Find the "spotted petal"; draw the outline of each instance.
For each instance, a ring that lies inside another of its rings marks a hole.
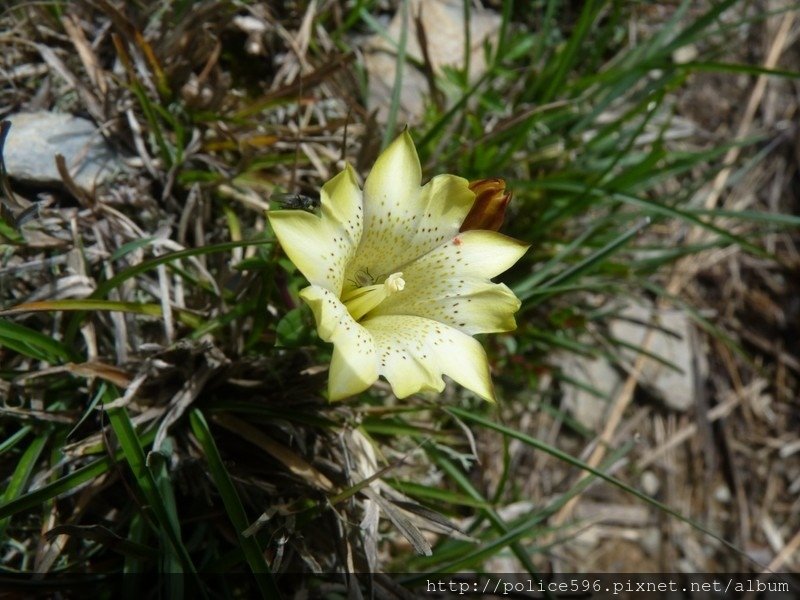
[[[463,233],[404,267],[405,289],[385,300],[371,315],[414,315],[442,322],[470,335],[513,330],[517,326],[513,316],[520,306],[520,302],[507,286],[493,283],[488,279],[510,268],[527,250],[527,245],[495,232],[475,230]]]
[[[386,276],[411,260],[426,253],[457,233],[476,197],[465,179],[451,175],[439,175],[420,188],[421,175],[418,156],[408,132],[404,132],[382,153],[366,180],[364,189],[365,223],[364,235],[357,253],[348,270],[347,280],[357,280],[358,272],[369,272],[376,277]]]
[[[340,296],[347,265],[354,255],[362,234],[362,196],[353,171],[349,164],[344,170],[324,185],[321,191],[321,204],[320,215],[298,210],[269,211],[268,216],[272,227],[284,251],[312,285],[322,286]]]
[[[309,304],[315,317],[319,334],[322,340],[334,343],[334,350],[329,373],[328,392],[330,401],[339,400],[363,391],[375,382],[378,377],[376,350],[372,335],[360,324],[355,321],[335,294],[329,290],[315,284],[302,290],[299,295]]]
[[[482,346],[473,338],[453,328],[430,319],[411,316],[381,316],[366,320],[363,325],[373,337],[379,358],[378,372],[388,380],[396,396],[402,398],[423,391],[441,392],[444,388],[443,375],[447,375],[464,387],[471,390],[479,396],[491,402],[495,400],[487,358]]]

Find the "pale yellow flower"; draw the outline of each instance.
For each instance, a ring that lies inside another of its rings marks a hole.
[[[493,231],[477,230],[458,232],[476,198],[465,179],[452,175],[439,175],[420,188],[421,168],[411,136],[405,131],[379,156],[361,191],[350,166],[326,183],[321,190],[320,215],[300,210],[269,211],[270,224],[286,253],[311,284],[299,293],[312,309],[321,339],[334,343],[328,386],[330,400],[342,399],[365,390],[382,375],[399,399],[421,391],[443,391],[443,374],[487,400],[495,401],[486,353],[472,335],[513,330],[520,302],[508,287],[489,280],[511,267],[527,251],[528,245]]]

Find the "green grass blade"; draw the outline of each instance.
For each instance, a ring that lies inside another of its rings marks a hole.
[[[586,478],[578,482],[548,505],[530,515],[521,517],[514,523],[505,523],[497,516],[488,511],[483,511],[482,515],[489,518],[494,529],[502,535],[487,540],[476,547],[466,542],[445,541],[445,545],[450,544],[451,548],[438,547],[433,557],[444,561],[430,566],[430,560],[422,561],[423,568],[428,567],[424,573],[408,578],[405,582],[417,582],[424,576],[434,572],[454,572],[466,569],[471,570],[480,567],[480,562],[495,555],[508,545],[516,555],[523,555],[527,560],[531,553],[519,545],[521,539],[537,531],[537,526],[557,511],[592,482],[592,478]],[[462,487],[468,490],[471,497],[481,497],[480,493],[475,490],[467,478],[450,462],[440,455],[436,459],[438,464]],[[612,453],[601,466],[601,470],[608,468],[629,452],[633,446],[632,442]],[[540,527],[541,533],[549,533],[553,528]],[[530,564],[528,570],[534,577],[538,577]]]
[[[11,349],[20,354],[51,364],[76,360],[77,356],[65,345],[51,337],[14,322],[4,319],[0,319],[0,347],[5,347]]]
[[[89,482],[108,471],[112,461],[107,456],[93,461],[46,485],[33,491],[9,501],[0,504],[0,520],[16,513],[36,507],[59,495],[70,491],[85,483]]]
[[[232,242],[228,242],[173,252],[148,260],[124,270],[106,281],[99,283],[94,292],[90,295],[88,299],[100,299],[105,297],[108,292],[114,289],[126,281],[158,266],[180,259],[209,254],[219,253],[242,247],[271,243],[272,241],[265,239]],[[65,339],[70,345],[74,340],[81,322],[85,313],[79,312],[71,320],[65,332]]]
[[[128,536],[127,540],[131,543],[140,546],[146,546],[147,530],[145,521],[139,513],[132,517],[129,527]],[[135,574],[142,573],[145,567],[144,562],[138,556],[131,554],[126,554],[123,570],[123,574]],[[130,589],[126,586],[126,590],[125,597],[133,599],[138,596],[136,588]],[[133,577],[131,583],[136,586],[136,577]]]
[[[761,211],[752,211],[744,210],[740,211],[721,209],[695,209],[686,212],[700,216],[708,216],[720,218],[728,218],[743,221],[770,223],[782,227],[800,227],[800,216],[788,214],[773,213]]]
[[[49,436],[46,434],[39,434],[31,443],[22,455],[17,463],[13,473],[0,500],[0,505],[4,506],[20,496],[29,482],[30,478],[34,471],[37,462],[47,442]],[[0,518],[0,540],[4,539],[4,534],[10,520],[10,517]]]
[[[692,212],[680,209],[666,204],[662,204],[626,193],[590,187],[582,184],[568,181],[542,180],[534,182],[529,182],[529,187],[570,193],[580,196],[587,195],[598,197],[633,206],[654,214],[682,220],[698,226],[711,232],[728,242],[737,245],[759,257],[770,258],[769,254],[762,249],[743,238],[701,219]]]
[[[382,149],[386,148],[394,137],[397,125],[397,118],[400,105],[403,82],[408,34],[409,22],[409,13],[408,0],[402,0],[400,8],[402,12],[402,22],[395,64],[395,76],[391,100],[382,143]]]
[[[650,225],[650,218],[644,218],[636,225],[615,238],[579,262],[553,277],[541,285],[540,289],[546,290],[554,286],[569,284],[572,281],[579,275],[585,274],[604,260],[615,253],[643,230]]]
[[[2,210],[0,210],[0,242],[15,245],[20,245],[24,243],[24,238],[18,231],[15,225],[12,221],[13,217],[10,215],[4,215]]]
[[[210,254],[225,252],[237,248],[272,243],[267,239],[258,239],[242,241],[227,242],[172,252],[151,259],[134,266],[130,267],[98,285],[90,298],[103,298],[110,290],[114,289],[129,279],[152,269],[160,265],[169,263],[176,260]]]
[[[169,550],[176,555],[184,570],[195,575],[196,571],[188,552],[181,539],[180,529],[176,527],[169,514],[169,510],[159,489],[152,471],[148,467],[143,447],[143,443],[136,432],[125,407],[111,409],[107,413],[112,427],[120,443],[125,459],[129,466],[138,487],[161,528],[165,534],[169,545]],[[107,386],[103,395],[103,403],[106,404],[116,399],[116,395]]]
[[[552,446],[523,433],[457,407],[450,407],[445,410],[463,419],[512,437],[534,448],[541,450],[562,461],[585,471],[600,478],[663,512],[672,516],[713,538],[738,554],[744,555],[744,552],[718,534],[701,524],[659,501],[613,477]]]
[[[541,19],[541,28],[537,33],[536,40],[531,50],[531,56],[538,60],[542,65],[546,59],[545,52],[547,42],[550,40],[555,23],[554,15],[557,4],[557,0],[548,0]]]
[[[681,47],[694,42],[702,38],[706,29],[721,16],[724,11],[736,4],[740,0],[723,0],[710,8],[706,13],[695,19],[678,35],[668,44],[663,47],[662,54],[666,56],[670,55],[676,50]]]
[[[587,0],[584,4],[580,15],[569,40],[563,51],[555,58],[556,64],[555,72],[541,79],[546,80],[548,84],[539,100],[544,103],[548,102],[556,96],[558,92],[563,86],[568,74],[577,60],[579,51],[584,42],[589,31],[596,20],[597,14],[602,7],[603,3],[596,0]]]
[[[131,252],[148,245],[157,238],[151,236],[138,239],[124,244],[114,251],[108,259],[113,262],[122,258]]]
[[[487,508],[489,505],[484,501],[477,500],[467,495],[454,492],[449,490],[408,481],[391,481],[391,486],[408,495],[416,498],[445,503],[457,506],[467,506],[477,508]]]
[[[650,224],[650,220],[645,218],[632,228],[617,237],[584,259],[560,273],[541,285],[537,291],[538,294],[544,294],[546,290],[555,286],[566,284],[579,275],[587,272],[607,257],[618,250]],[[523,301],[531,298],[532,285],[526,281],[523,286],[515,288],[515,292]],[[542,300],[546,297],[542,295],[537,298],[536,303]]]
[[[151,452],[147,458],[147,467],[153,474],[157,490],[161,499],[172,531],[180,532],[180,526],[176,504],[167,466],[166,456],[172,453],[171,439],[165,439],[159,452]],[[167,552],[162,554],[160,568],[162,572],[171,576],[167,579],[166,586],[169,597],[176,598],[184,597],[184,579],[173,575],[183,572],[182,564],[175,552]],[[166,547],[170,546],[169,534],[162,529],[159,533],[162,539],[161,546]]]
[[[11,449],[29,433],[32,429],[30,425],[25,425],[11,435],[2,442],[0,444],[0,456]]]
[[[467,477],[448,460],[437,452],[436,461],[470,498],[487,506],[481,510],[482,515],[489,520],[495,530],[501,534],[502,546],[508,545],[516,557],[529,573],[533,575],[537,572],[529,557],[525,551],[516,541],[530,529],[528,528],[517,537],[505,539],[509,533],[509,528],[503,519],[494,509],[490,507],[488,502],[472,484]],[[444,571],[448,568],[440,565],[436,569]],[[454,568],[461,565],[457,564]]]
[[[606,225],[605,220],[592,224],[565,246],[556,254],[535,271],[532,275],[528,277],[514,286],[514,291],[518,296],[522,293],[531,292],[546,278],[549,273],[561,265],[581,247],[586,242],[596,234],[602,226]]]
[[[199,410],[195,409],[190,413],[190,420],[193,433],[203,449],[212,477],[221,497],[227,513],[236,533],[239,544],[254,575],[261,594],[263,598],[279,598],[280,594],[257,538],[253,536],[246,537],[242,534],[249,525],[246,513],[228,472],[223,462],[205,419]]]
[[[469,100],[489,79],[489,73],[487,72],[476,81],[459,99],[448,111],[438,119],[422,137],[416,145],[418,150],[425,148],[430,143],[441,133],[449,122],[456,116],[463,114],[463,110]]]
[[[763,75],[788,79],[800,79],[800,72],[778,69],[772,69],[754,65],[708,61],[696,61],[681,64],[681,68],[685,69],[691,72],[708,72],[717,73],[726,72],[739,74],[756,75]]]
[[[153,317],[160,317],[164,314],[161,304],[94,299],[88,299],[70,299],[52,300],[31,302],[11,307],[0,312],[0,316],[32,312],[71,311],[103,311],[136,314]],[[179,321],[195,326],[200,323],[199,318],[185,310],[174,308],[175,313]]]

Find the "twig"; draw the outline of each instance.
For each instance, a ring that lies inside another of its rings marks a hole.
[[[761,102],[766,89],[767,80],[769,76],[761,73],[758,77],[739,125],[736,138],[740,140],[746,136],[751,126],[757,109]],[[726,154],[723,162],[726,166],[718,173],[713,182],[711,191],[705,202],[705,208],[710,209],[714,208],[733,170],[732,166],[740,154],[741,148],[738,144],[732,146]],[[795,17],[795,11],[788,11],[785,15],[776,34],[763,66],[767,69],[774,69],[781,55]]]
[[[762,572],[761,575],[770,574],[780,570],[797,552],[800,547],[800,530],[798,530],[789,542],[785,544],[781,550],[776,555],[773,559]],[[742,596],[742,600],[752,600],[755,596],[755,592],[748,592],[746,595]]]

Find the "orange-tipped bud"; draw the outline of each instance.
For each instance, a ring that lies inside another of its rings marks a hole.
[[[470,182],[469,187],[476,195],[474,204],[465,219],[460,229],[461,233],[468,230],[491,230],[498,231],[503,224],[506,208],[513,195],[505,190],[505,180],[498,178],[490,178]]]

